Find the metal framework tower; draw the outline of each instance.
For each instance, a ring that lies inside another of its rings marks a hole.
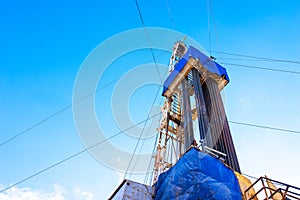
[[[152,186],[125,179],[109,199],[116,200],[127,198],[134,199],[177,199],[177,197],[188,199],[230,199],[257,200],[260,196],[266,199],[295,199],[300,200],[300,188],[267,178],[261,177],[253,183],[241,174],[226,115],[220,92],[227,84],[229,80],[226,70],[212,59],[193,47],[187,48],[183,41],[175,43],[170,62],[169,74],[164,83],[163,96],[165,97],[160,124],[157,130],[159,134],[155,155],[154,172],[150,179]],[[261,188],[255,192],[257,186]],[[199,146],[195,140],[199,140]],[[166,171],[164,175],[158,176]],[[276,187],[276,183],[281,187]]]
[[[199,141],[201,150],[222,158],[224,162],[236,171],[240,172],[240,168],[238,162],[229,127],[220,92],[225,87],[229,80],[226,70],[212,59],[193,47],[187,48],[183,41],[175,42],[169,66],[169,75],[164,83],[163,95],[165,99],[162,109],[162,117],[158,128],[159,136],[155,155],[153,184],[157,181],[158,175],[167,170],[175,164],[186,150],[192,145],[197,147],[196,137]]]
[[[182,120],[181,95],[182,91],[180,86],[176,91],[174,91],[170,97],[165,98],[164,104],[161,109],[162,113],[162,117],[160,121],[160,126],[156,129],[159,133],[159,137],[155,156],[154,167],[154,175],[153,182],[156,182],[158,175],[170,168],[180,157],[184,152],[184,145]],[[171,55],[169,67],[169,74],[171,74],[174,69],[176,65],[186,52],[187,48],[183,42],[177,42],[174,46],[172,55]]]

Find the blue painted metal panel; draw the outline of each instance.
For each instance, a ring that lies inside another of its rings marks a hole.
[[[233,171],[226,166],[219,160],[204,153],[194,148],[192,148],[170,169],[166,172],[160,175],[155,186],[155,199],[159,200],[176,199],[180,200],[195,199],[204,199],[208,200],[212,199],[221,200],[243,200],[238,181]]]
[[[227,81],[229,82],[229,78],[226,69],[209,57],[197,49],[192,46],[191,45],[187,52],[183,57],[183,59],[188,60],[190,57],[198,59],[200,63],[201,64],[212,73],[214,73],[220,76],[224,76]]]
[[[209,71],[222,77],[223,76],[229,83],[229,78],[226,69],[209,57],[197,49],[192,46],[190,46],[188,50],[181,60],[177,63],[174,69],[169,75],[165,81],[163,87],[163,96],[173,82],[176,77],[182,70],[187,62],[191,57],[195,59],[198,59],[200,63],[201,64]]]
[[[169,75],[164,82],[163,87],[163,95],[165,92],[169,87],[180,72],[181,72],[188,60],[187,60],[183,58],[175,65],[174,69]]]

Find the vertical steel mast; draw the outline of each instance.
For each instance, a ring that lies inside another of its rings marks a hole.
[[[226,70],[212,59],[193,47],[187,48],[183,41],[175,42],[169,66],[169,74],[164,83],[163,95],[165,99],[162,109],[162,116],[159,128],[157,129],[159,136],[155,154],[153,183],[155,183],[159,175],[173,166],[188,149],[192,145],[197,147],[196,137],[199,143],[199,148],[203,151],[222,158],[224,162],[236,171],[240,172],[240,168],[238,162],[227,119],[220,92],[227,84],[229,80]]]
[[[170,168],[180,157],[184,153],[185,149],[184,144],[184,133],[182,121],[182,100],[181,98],[182,94],[182,90],[180,86],[176,91],[174,91],[170,97],[166,97],[164,103],[163,107],[161,108],[162,114],[160,125],[157,129],[159,137],[156,149],[156,153],[154,157],[154,172],[153,183],[157,181],[158,175]],[[169,65],[169,74],[173,71],[176,65],[186,52],[187,50],[186,45],[182,42],[176,42],[174,46]]]

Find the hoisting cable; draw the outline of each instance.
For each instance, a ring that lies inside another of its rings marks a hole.
[[[210,7],[210,3],[209,0],[207,0],[207,18],[208,22],[207,20],[208,35],[209,49],[209,54],[211,57],[211,37],[210,22],[210,9],[211,11]]]
[[[142,14],[138,3],[138,0],[135,0],[135,2],[138,12],[140,18],[145,34],[148,44],[148,45],[150,49],[153,60],[154,61],[157,72],[158,75],[160,80],[162,80],[163,79],[159,71],[158,67],[154,53],[151,43],[148,33],[146,29],[146,28]]]

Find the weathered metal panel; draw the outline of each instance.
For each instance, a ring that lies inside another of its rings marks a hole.
[[[154,198],[154,188],[150,186],[139,183],[129,180],[124,180],[121,184],[109,199],[112,200],[138,200],[142,199],[147,200],[153,200]]]

